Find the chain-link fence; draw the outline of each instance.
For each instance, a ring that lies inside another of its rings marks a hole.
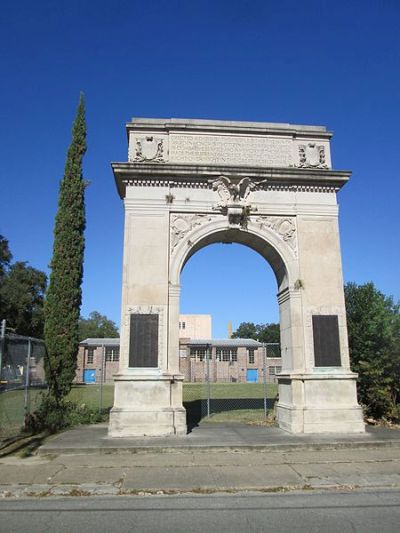
[[[253,352],[251,348],[237,352],[232,349],[225,349],[219,350],[211,345],[200,351],[188,359],[188,373],[192,378],[191,382],[184,382],[184,405],[186,409],[189,426],[193,426],[201,422],[212,422],[229,423],[234,422],[243,423],[264,424],[266,420],[272,422],[278,389],[276,376],[281,370],[280,345],[276,343],[267,343]]]
[[[46,388],[44,365],[45,353],[45,345],[42,340],[18,335],[11,333],[6,333],[5,320],[1,324],[0,341],[0,440],[10,438],[18,435],[24,427],[27,416],[38,408],[40,400],[40,390]]]
[[[186,409],[189,428],[197,425],[200,421],[228,423],[232,422],[262,424],[267,420],[271,421],[277,396],[277,382],[276,375],[281,371],[280,346],[275,343],[269,343],[255,348],[247,347],[238,349],[237,354],[233,348],[221,348],[211,345],[195,349],[195,358],[190,354],[187,358],[186,380],[183,387],[183,401]],[[0,440],[4,440],[18,435],[24,427],[27,417],[38,408],[41,398],[41,390],[46,388],[44,362],[46,354],[45,345],[42,340],[6,333],[4,326],[0,335]],[[79,405],[104,414],[113,406],[114,384],[106,379],[107,355],[103,347],[95,366],[96,380],[91,384],[84,383],[74,384],[67,399]]]

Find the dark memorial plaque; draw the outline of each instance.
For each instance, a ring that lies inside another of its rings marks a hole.
[[[312,318],[313,329],[314,347],[315,367],[336,367],[341,366],[340,343],[339,337],[338,316],[336,315],[313,315]]]
[[[158,367],[158,332],[159,314],[131,314],[130,319],[130,332],[129,355],[129,367]]]

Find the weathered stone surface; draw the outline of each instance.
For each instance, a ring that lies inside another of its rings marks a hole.
[[[280,124],[169,119],[136,119],[127,125],[129,136],[129,162],[113,164],[118,191],[124,200],[125,220],[120,367],[115,379],[115,401],[110,420],[110,437],[183,435],[187,426],[182,405],[182,376],[179,372],[179,313],[180,273],[187,260],[203,247],[216,242],[239,242],[257,251],[269,262],[276,276],[281,330],[282,372],[279,378],[279,403],[277,409],[280,427],[294,433],[363,432],[362,413],[356,399],[356,375],[350,371],[343,287],[336,192],[349,180],[350,172],[331,170],[330,134],[324,127]],[[132,343],[131,316],[136,313],[158,316],[158,338],[148,368],[137,352],[137,365],[129,356],[129,347]],[[313,316],[336,317],[335,360],[320,354],[317,364],[314,357]]]

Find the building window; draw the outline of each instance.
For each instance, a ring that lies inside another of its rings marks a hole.
[[[206,359],[207,349],[206,347],[191,347],[190,350],[190,356],[191,358],[196,360],[197,361],[202,361]]]
[[[237,348],[227,348],[217,347],[216,350],[216,361],[232,362],[236,362],[237,360]]]
[[[186,329],[186,323],[184,320],[183,322],[179,322],[179,329],[184,329],[182,330]]]
[[[87,350],[87,359],[86,357],[87,364],[93,364],[94,360],[94,352],[95,348],[93,347],[88,347]]]
[[[275,375],[280,373],[282,369],[282,367],[280,366],[272,366],[268,369],[270,377],[271,376],[275,376]]]
[[[120,351],[119,346],[106,346],[105,349],[105,360],[107,361],[114,362],[119,361],[119,353]]]
[[[248,360],[249,364],[254,364],[255,362],[255,349],[253,348],[248,348]]]

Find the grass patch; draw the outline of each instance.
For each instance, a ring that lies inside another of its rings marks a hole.
[[[18,390],[6,391],[0,392],[0,438],[5,438],[18,435],[22,430],[24,426],[25,408],[24,410],[25,400],[25,392],[22,388]],[[39,389],[32,389],[29,391],[28,402],[28,411],[34,411],[40,403],[40,393],[43,392]]]
[[[113,406],[114,394],[114,384],[106,384],[102,386],[102,393],[100,385],[94,384],[92,385],[74,385],[66,399],[81,405],[83,404],[91,409],[100,409],[100,400],[102,410],[109,410]]]
[[[241,423],[253,425],[262,425],[266,424],[264,409],[235,409],[230,411],[212,412],[210,417],[206,417],[201,420],[200,424],[231,423]],[[268,425],[273,425],[272,421],[269,421]]]
[[[240,423],[265,425],[272,425],[271,416],[266,421],[264,410],[264,385],[257,383],[212,383],[208,385],[204,383],[185,383],[183,387],[183,394],[184,406],[187,411],[187,420],[189,427],[202,423]],[[272,412],[278,388],[276,384],[267,384],[266,391],[268,415]],[[207,397],[210,388],[210,416],[208,418],[208,410]]]
[[[211,397],[214,399],[239,399],[250,398],[260,399],[264,398],[264,385],[260,383],[210,383],[210,387]],[[206,399],[208,395],[208,384],[204,383],[184,383],[183,388],[183,402],[198,399]],[[279,387],[275,384],[268,383],[266,388],[267,390],[267,398],[275,398]]]
[[[25,399],[25,392],[22,388],[17,390],[0,392],[0,439],[4,439],[16,436],[22,432],[24,427],[25,413],[24,407]],[[92,411],[100,411],[100,386],[96,385],[74,385],[66,400],[77,404],[78,408],[84,407]],[[113,406],[114,390],[114,384],[103,385],[101,408],[102,412],[109,410]],[[42,394],[45,390],[37,388],[31,388],[29,392],[28,412],[32,413],[37,410],[41,402]]]

